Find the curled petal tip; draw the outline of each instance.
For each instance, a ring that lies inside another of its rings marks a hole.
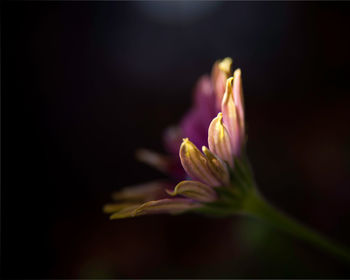
[[[235,78],[241,75],[241,69],[239,68],[234,71],[234,76],[233,74],[234,78]]]
[[[233,83],[234,77],[231,77],[226,80],[226,88],[222,102],[222,104],[227,104],[229,101],[229,99],[231,95],[233,92]]]
[[[180,151],[181,149],[181,147],[190,143],[193,143],[188,139],[190,138],[184,138],[183,137],[182,142],[180,146]]]
[[[173,191],[168,189],[165,189],[165,191],[168,195],[172,196],[176,196],[177,194],[175,190],[175,188]]]
[[[227,57],[221,61],[218,65],[218,68],[222,71],[227,75],[229,76],[231,73],[232,66],[233,60],[229,57]]]
[[[202,150],[205,155],[208,155],[206,154],[211,153],[209,149],[205,146],[202,146]]]

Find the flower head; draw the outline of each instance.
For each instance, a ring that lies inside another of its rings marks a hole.
[[[229,77],[232,61],[229,57],[214,64],[212,75],[212,83],[207,77],[203,77],[197,85],[194,108],[186,115],[179,130],[172,130],[168,136],[173,142],[167,141],[172,150],[181,133],[186,135],[179,148],[179,158],[185,173],[184,180],[177,184],[172,190],[163,183],[145,185],[133,190],[127,189],[114,195],[118,203],[105,206],[105,212],[112,213],[111,218],[123,218],[156,213],[165,213],[176,214],[192,210],[201,211],[205,209],[216,209],[211,206],[226,201],[222,197],[222,190],[227,191],[235,197],[246,180],[246,173],[236,174],[235,170],[241,168],[234,163],[241,162],[241,157],[245,142],[245,127],[241,73],[239,69],[234,72],[233,76]],[[143,150],[137,154],[143,160],[164,171],[170,168],[170,160],[151,152]],[[202,144],[202,152],[197,148],[196,142]],[[191,136],[195,139],[196,144],[190,141]],[[200,130],[205,125],[205,132]],[[221,113],[217,110],[218,103]],[[204,145],[208,143],[209,149]]]
[[[337,245],[330,242],[325,238],[299,224],[276,210],[264,200],[257,190],[249,164],[245,156],[246,135],[244,117],[244,107],[241,70],[237,69],[230,78],[232,60],[227,58],[214,64],[211,81],[207,75],[201,78],[196,88],[194,106],[179,125],[167,131],[165,139],[166,146],[169,150],[170,156],[163,156],[149,150],[139,150],[136,155],[140,160],[148,163],[153,166],[182,180],[172,189],[173,184],[165,181],[160,181],[127,188],[114,194],[113,198],[115,202],[104,206],[104,212],[110,214],[110,219],[119,219],[159,213],[178,214],[191,211],[209,215],[227,216],[238,213],[252,216],[276,226],[288,233],[292,234],[333,254],[343,260],[350,262],[350,253]],[[175,167],[180,164],[184,167],[182,173]],[[179,158],[174,156],[179,149]],[[202,152],[196,147],[202,145]],[[205,147],[207,138],[209,148]]]

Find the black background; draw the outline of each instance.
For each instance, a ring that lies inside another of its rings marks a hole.
[[[349,130],[350,82],[349,3],[223,2],[162,3],[158,2],[35,2],[7,2],[2,4],[2,70],[2,112],[1,263],[2,275],[7,278],[56,278],[169,277],[173,278],[220,277],[349,277],[349,267],[306,245],[268,230],[261,242],[245,244],[237,232],[239,228],[249,226],[254,233],[259,229],[237,218],[216,220],[190,215],[176,217],[158,216],[111,222],[102,212],[102,205],[109,201],[111,192],[121,187],[165,177],[159,172],[134,160],[134,150],[142,146],[163,152],[161,136],[166,127],[179,121],[191,104],[191,92],[196,81],[202,74],[209,73],[215,60],[229,55],[243,72],[249,141],[248,150],[261,190],[268,199],[288,213],[330,237],[350,247],[350,167]]]

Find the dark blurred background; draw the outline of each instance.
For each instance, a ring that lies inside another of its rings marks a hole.
[[[345,246],[350,247],[350,81],[349,3],[245,2],[84,2],[7,2],[2,4],[1,58],[2,64],[2,102],[1,273],[4,278],[287,278],[350,278],[350,267],[304,243],[284,235],[255,221],[236,217],[231,219],[212,219],[191,214],[173,217],[162,215],[125,220],[111,221],[102,212],[102,205],[110,200],[110,194],[121,187],[166,177],[157,171],[135,160],[134,151],[141,146],[163,152],[161,137],[165,127],[177,123],[190,106],[192,90],[200,75],[210,72],[214,60],[230,56],[243,73],[249,139],[248,152],[262,193],[276,206]]]

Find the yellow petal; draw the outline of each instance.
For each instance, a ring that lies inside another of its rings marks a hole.
[[[197,181],[182,181],[175,187],[174,191],[171,191],[167,190],[167,193],[172,196],[178,195],[182,195],[200,202],[211,202],[216,200],[217,198],[216,193],[213,189],[213,188],[202,183]]]
[[[179,198],[173,198],[171,199],[163,199],[155,201],[152,201],[145,203],[139,207],[134,211],[134,215],[136,216],[148,214],[155,214],[162,213],[177,214],[182,213],[191,209],[201,207],[202,205],[189,199],[183,198],[185,199]]]
[[[183,167],[188,174],[190,176],[194,179],[199,180],[211,186],[217,186],[221,184],[215,177],[210,170],[207,163],[207,159],[205,157],[198,149],[193,143],[186,138],[181,145],[179,153],[180,159]]]
[[[227,129],[223,123],[221,118],[223,118],[222,113],[219,113],[217,117],[213,119],[209,127],[208,132],[208,139],[209,149],[223,160],[229,162],[227,163],[233,168],[233,155],[230,136]]]
[[[130,206],[122,209],[119,211],[115,213],[110,216],[110,219],[121,219],[126,218],[135,217],[135,210],[140,207],[140,204],[138,204],[136,205]]]
[[[207,148],[208,147],[202,146],[202,150],[208,161],[208,165],[210,169],[216,178],[221,181],[223,185],[225,185],[229,183],[229,173],[226,164],[218,157]]]
[[[131,206],[138,206],[141,204],[129,203],[111,203],[113,204],[108,204],[104,205],[103,210],[103,212],[109,214],[109,213],[113,213],[121,211],[123,209],[127,208]]]

